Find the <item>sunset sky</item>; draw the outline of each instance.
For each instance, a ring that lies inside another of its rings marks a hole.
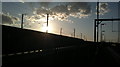
[[[73,36],[73,31],[75,27],[76,32],[76,36],[77,38],[81,38],[81,32],[83,35],[83,39],[85,35],[86,40],[93,41],[93,27],[94,19],[96,19],[96,2],[2,2],[2,23],[5,25],[13,26],[15,27],[19,27],[20,29],[21,19],[21,14],[26,14],[24,17],[24,28],[27,29],[35,30],[45,32],[46,30],[46,21],[47,23],[46,15],[47,17],[46,13],[50,14],[49,15],[49,24],[48,31],[49,33],[60,34],[60,28],[64,29],[62,35],[69,36]],[[118,18],[118,2],[101,2],[99,3],[100,9],[100,18],[102,18],[107,19]],[[103,26],[103,30],[105,30],[105,40],[108,41],[112,41],[116,42],[118,38],[118,32],[112,32],[112,22],[101,22],[106,24],[107,25]],[[114,22],[113,23],[113,29],[114,31],[118,31],[118,21]]]

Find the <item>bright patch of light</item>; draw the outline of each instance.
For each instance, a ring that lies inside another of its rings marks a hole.
[[[41,18],[40,21],[43,22],[47,22],[47,19],[45,18]]]
[[[40,31],[44,32],[49,31],[47,32],[52,32],[52,27],[50,26],[47,27],[47,23],[44,23],[42,27],[42,30]]]
[[[43,50],[40,50],[41,53]]]

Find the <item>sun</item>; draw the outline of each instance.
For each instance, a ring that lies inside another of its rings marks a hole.
[[[53,22],[54,19],[50,16],[49,15],[48,24],[48,28],[47,25],[47,19],[45,18],[41,18],[40,21],[44,23],[42,23],[41,31],[44,32],[52,33],[53,27],[52,29],[53,24],[50,22]]]
[[[48,31],[49,33],[52,32],[52,27],[49,25],[47,28],[47,23],[44,23],[42,27],[42,30],[40,31],[44,32]]]

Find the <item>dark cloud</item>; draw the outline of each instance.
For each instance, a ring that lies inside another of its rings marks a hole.
[[[51,13],[50,9],[46,9],[45,7],[40,7],[42,8],[35,9],[35,14],[39,14],[40,15],[49,13],[50,15]]]
[[[100,14],[103,15],[109,11],[108,6],[108,4],[106,3],[100,3]]]
[[[67,6],[65,5],[58,5],[60,6],[56,6],[50,10],[52,10],[52,12],[57,13],[67,13],[68,11]]]
[[[87,4],[89,3],[85,2],[72,2],[74,3],[70,3],[66,4],[71,7],[68,8],[70,9],[69,12],[72,13],[78,13],[79,12],[83,14],[90,14],[91,12],[91,6]]]
[[[13,21],[10,16],[8,16],[4,14],[2,14],[2,23],[5,24],[13,24]]]
[[[19,21],[19,18],[11,16],[6,14],[2,14],[2,23],[5,24],[12,24],[17,21]]]

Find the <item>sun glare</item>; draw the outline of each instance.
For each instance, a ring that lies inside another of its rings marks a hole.
[[[50,26],[47,27],[47,24],[45,22],[42,27],[42,30],[40,31],[44,32],[48,31],[49,33],[52,32],[52,27]]]
[[[48,28],[47,25],[47,18],[45,18],[45,17],[40,19],[40,20],[42,23],[41,31],[44,32],[52,33],[52,28],[51,21],[52,23],[54,19],[53,18],[49,16],[48,23]]]

